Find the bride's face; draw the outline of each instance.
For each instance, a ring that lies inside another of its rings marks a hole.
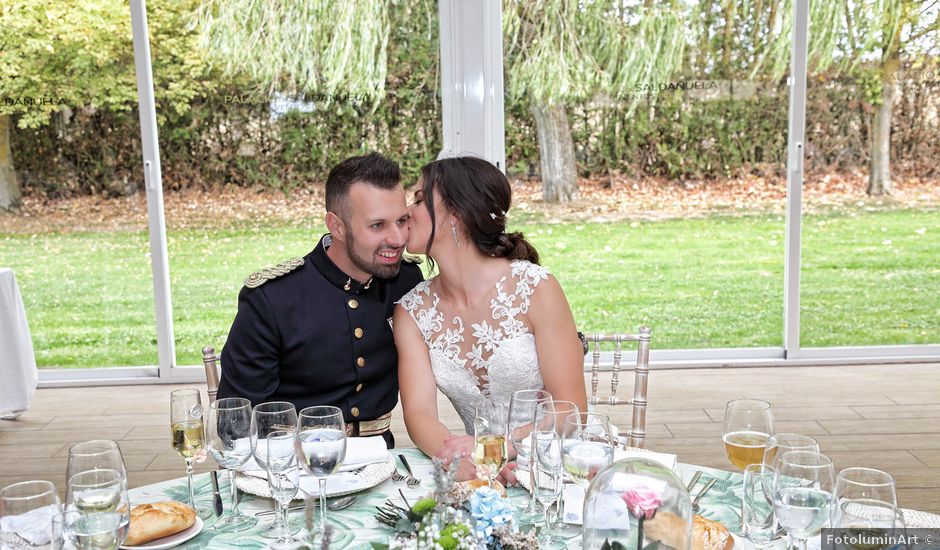
[[[407,243],[407,251],[414,254],[426,254],[428,240],[431,234],[432,222],[423,188],[423,181],[419,180],[415,186],[417,190],[414,194],[413,201],[409,208],[409,218],[408,222],[409,236]],[[435,233],[435,242],[437,242],[442,234],[442,222],[445,218],[449,218],[447,211],[440,198],[435,196],[434,207],[437,226]]]

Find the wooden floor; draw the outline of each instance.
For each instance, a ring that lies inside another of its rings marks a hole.
[[[897,478],[901,506],[940,513],[940,365],[915,365],[668,370],[651,372],[647,448],[678,454],[682,462],[731,469],[724,456],[720,439],[724,404],[735,397],[765,398],[774,404],[777,430],[812,434],[839,467],[866,466],[887,470]],[[141,386],[39,389],[31,410],[15,421],[0,421],[0,486],[26,479],[49,479],[64,488],[65,458],[70,445],[79,441],[104,438],[119,440],[133,487],[183,475],[184,463],[170,448],[168,422],[168,393],[177,386],[149,385]],[[400,447],[411,446],[398,410],[393,425]],[[440,404],[447,424],[456,430],[461,423],[443,397]],[[627,408],[618,414],[617,425],[626,426]],[[621,385],[622,391],[629,395],[630,383]],[[210,467],[211,461],[198,467],[202,471]]]

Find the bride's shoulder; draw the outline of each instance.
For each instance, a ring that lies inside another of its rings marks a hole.
[[[431,291],[430,286],[435,277],[422,281],[402,296],[402,298],[396,303],[401,305],[407,311],[411,311],[424,304],[424,298],[431,295]]]
[[[517,282],[526,284],[534,288],[540,282],[548,279],[551,275],[548,269],[543,266],[524,260],[514,260],[510,263],[512,276]]]

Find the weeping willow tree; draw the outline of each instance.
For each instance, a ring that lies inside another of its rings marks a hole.
[[[570,104],[600,94],[623,98],[634,107],[639,100],[634,91],[639,84],[668,80],[681,64],[685,43],[682,11],[678,2],[631,4],[615,0],[585,0],[577,3],[566,0],[505,0],[503,4],[507,91],[511,99],[529,102],[536,122],[544,200],[554,202],[573,201],[579,197],[575,156],[567,110]]]
[[[205,0],[193,21],[199,30],[201,43],[210,59],[226,74],[245,76],[269,93],[278,92],[291,94],[316,92],[328,98],[338,93],[372,98],[374,109],[384,96],[387,67],[387,49],[389,37],[389,3],[385,0],[346,0],[339,2],[332,0]]]

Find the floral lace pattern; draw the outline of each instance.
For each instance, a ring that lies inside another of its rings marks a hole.
[[[434,279],[423,281],[398,301],[415,322],[428,348],[436,384],[453,404],[464,423],[468,433],[472,433],[472,424],[475,406],[487,393],[494,400],[508,406],[511,395],[518,389],[543,388],[534,338],[525,319],[531,298],[538,284],[548,278],[548,271],[543,267],[521,260],[511,262],[509,275],[501,278],[493,289],[488,308],[471,306],[465,312],[448,312],[442,307],[440,298],[431,286]],[[476,322],[465,323],[464,314]],[[464,334],[469,324],[469,335]]]

